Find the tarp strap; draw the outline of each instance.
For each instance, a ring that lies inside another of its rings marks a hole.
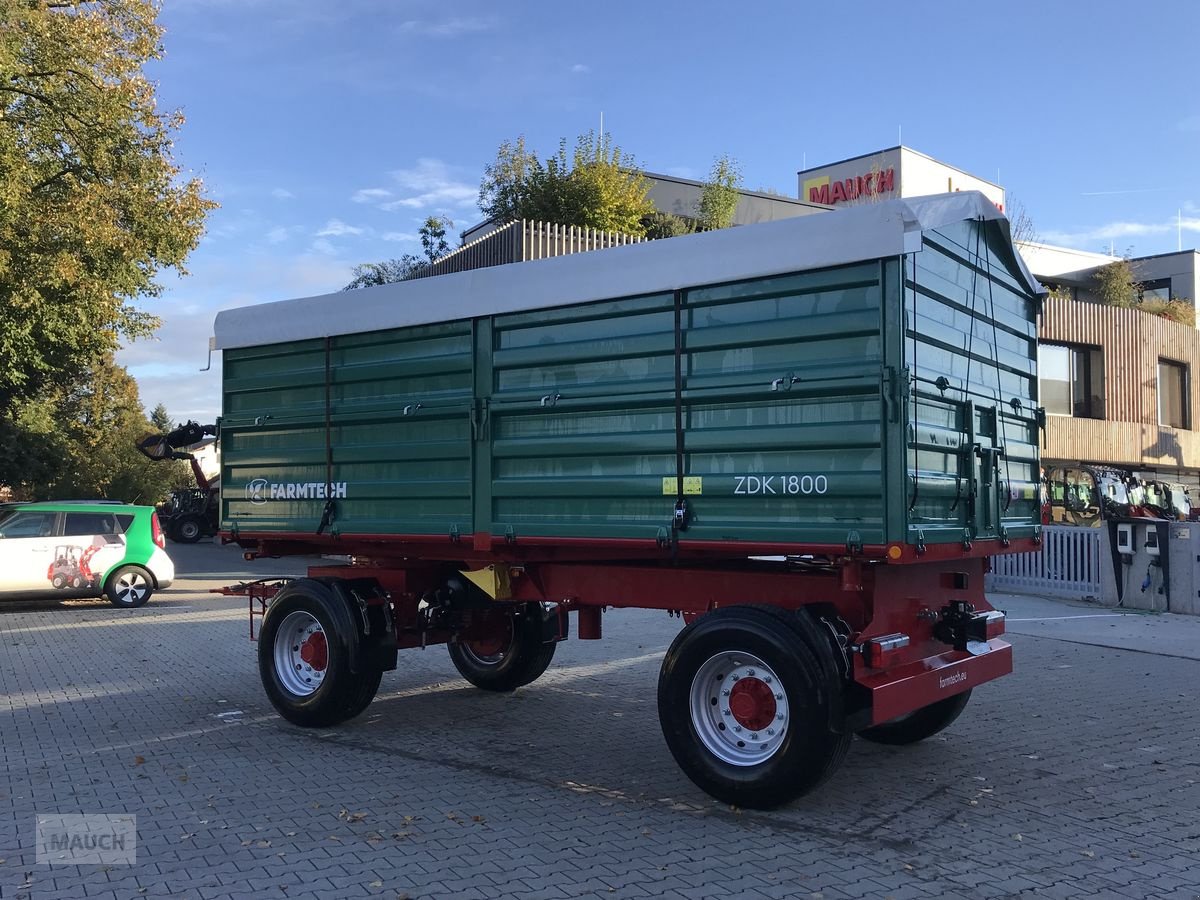
[[[683,313],[684,291],[675,289],[673,298],[674,316],[674,391],[675,435],[676,500],[672,520],[672,549],[677,544],[677,532],[687,529],[687,506],[684,494],[684,483],[685,447],[682,392],[683,388]]]

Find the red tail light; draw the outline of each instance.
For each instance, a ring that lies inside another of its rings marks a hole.
[[[157,512],[153,512],[151,516],[152,537],[153,541],[159,548],[164,549],[166,545],[164,532],[161,527]]]

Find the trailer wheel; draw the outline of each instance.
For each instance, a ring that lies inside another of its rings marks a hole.
[[[834,667],[822,665],[821,655],[829,649],[806,632],[796,615],[759,607],[729,607],[706,614],[689,625],[676,637],[664,660],[659,679],[658,700],[660,721],[668,747],[685,774],[699,787],[720,801],[748,808],[770,808],[782,805],[817,787],[835,771],[849,747],[852,735],[835,733],[830,726],[831,695],[842,688],[828,674]]]
[[[479,689],[500,692],[508,692],[533,682],[543,674],[553,658],[557,643],[543,643],[542,621],[535,604],[530,604],[533,610],[507,617],[503,628],[484,639],[455,641],[448,644],[449,655],[455,667],[466,680]]]
[[[906,715],[859,732],[862,738],[875,743],[890,745],[906,745],[921,741],[943,730],[957,719],[969,701],[971,689],[936,702]]]
[[[128,609],[139,608],[148,602],[154,591],[153,582],[146,571],[136,566],[123,566],[109,576],[104,592],[112,605]],[[72,587],[81,587],[84,581],[80,578],[75,577],[70,582]]]
[[[301,726],[318,727],[334,725],[357,716],[367,707],[377,692],[383,672],[375,667],[356,673],[350,670],[350,642],[357,640],[357,635],[349,632],[335,605],[341,602],[323,584],[308,584],[281,592],[270,606],[259,635],[258,652],[260,675],[265,690],[273,706],[287,720]]]
[[[202,535],[202,527],[199,519],[195,517],[186,517],[178,522],[175,526],[173,530],[175,540],[181,543],[194,543],[198,541]]]

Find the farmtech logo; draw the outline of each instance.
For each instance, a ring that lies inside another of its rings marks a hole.
[[[258,477],[246,484],[245,491],[246,499],[257,505],[265,504],[269,500],[346,499],[348,486],[346,482],[336,482],[328,485],[324,482],[313,482],[301,483],[297,482],[277,483]]]

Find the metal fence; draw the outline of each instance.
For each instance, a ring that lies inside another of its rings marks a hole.
[[[997,556],[991,559],[991,571],[985,579],[986,589],[1076,599],[1088,598],[1099,599],[1102,595],[1102,566],[1107,563],[1106,543],[1108,534],[1106,529],[1071,526],[1046,526],[1043,530],[1043,542],[1041,551]]]
[[[455,250],[435,262],[414,272],[409,278],[421,278],[511,263],[541,259],[637,243],[646,239],[622,233],[575,226],[568,226],[529,220],[518,220],[509,223]]]

